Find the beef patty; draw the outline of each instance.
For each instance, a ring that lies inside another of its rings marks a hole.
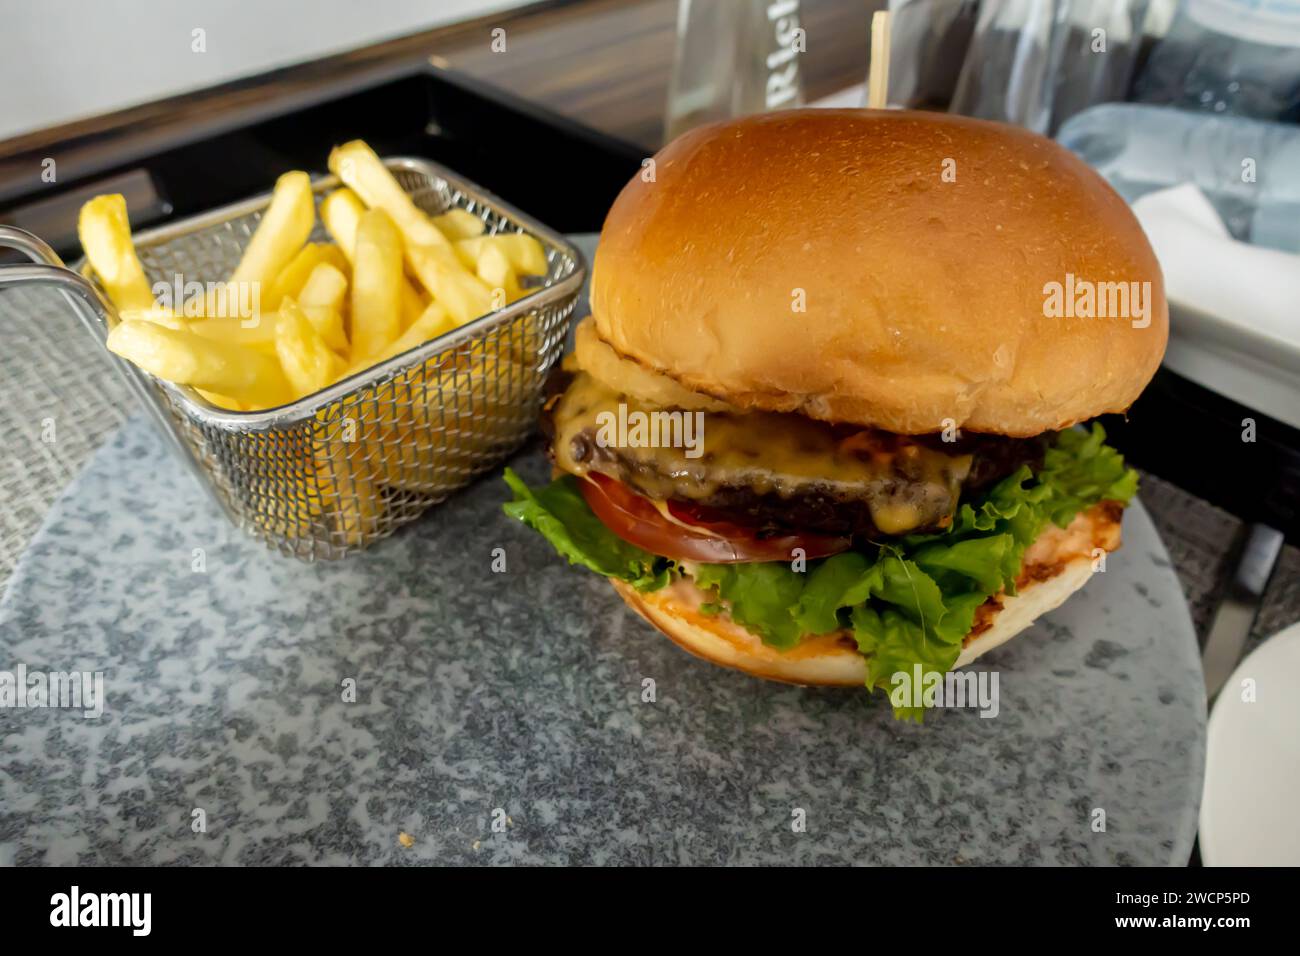
[[[968,434],[948,443],[940,436],[904,436],[856,426],[833,425],[793,414],[696,412],[652,409],[581,374],[552,383],[542,419],[554,463],[563,470],[580,475],[593,470],[617,479],[651,500],[668,501],[703,521],[729,521],[766,533],[796,532],[877,537],[935,531],[949,525],[960,498],[991,485],[1024,465],[1041,466],[1044,440]],[[693,454],[680,447],[650,447],[609,440],[613,432],[601,429],[618,413],[626,420],[653,411],[697,416],[702,440]]]

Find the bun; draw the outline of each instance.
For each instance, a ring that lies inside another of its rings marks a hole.
[[[695,611],[674,592],[640,593],[623,581],[610,581],[628,606],[679,646],[704,660],[766,679],[801,685],[863,686],[867,675],[866,662],[848,633],[812,638],[790,652],[781,653],[763,644],[759,638],[724,615],[708,616]],[[963,667],[1026,629],[1040,616],[1060,605],[1092,576],[1091,561],[1080,558],[1063,567],[1056,577],[1029,585],[1013,597],[1006,597],[990,628],[968,641],[954,667]]]
[[[840,632],[809,638],[790,651],[777,651],[724,614],[708,615],[698,609],[705,595],[689,581],[679,581],[664,590],[642,593],[621,581],[611,580],[617,592],[632,609],[685,650],[705,660],[767,679],[803,685],[864,685],[867,676],[865,658],[859,653],[851,633]],[[965,666],[1028,628],[1038,617],[1054,609],[1087,583],[1093,572],[1093,548],[1112,551],[1119,547],[1121,509],[1102,503],[1078,516],[1068,529],[1048,528],[1026,552],[1025,567],[1015,596],[999,595],[996,605],[967,639],[955,666]]]
[[[1022,129],[942,113],[819,109],[782,111],[694,129],[656,155],[653,182],[639,175],[624,188],[608,215],[594,260],[591,299],[598,335],[623,357],[737,407],[781,411],[908,434],[938,432],[950,423],[974,431],[1027,437],[1129,407],[1153,375],[1166,348],[1168,315],[1159,265],[1134,215],[1105,181],[1065,148]],[[1148,283],[1147,327],[1133,328],[1136,299],[1122,318],[1048,317],[1043,310],[1050,282],[1065,286],[1074,283]]]

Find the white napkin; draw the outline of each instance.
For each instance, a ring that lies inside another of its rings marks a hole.
[[[1232,326],[1249,329],[1300,347],[1300,256],[1234,240],[1210,202],[1195,184],[1187,183],[1143,195],[1132,206],[1154,248],[1164,273],[1168,300],[1192,308]]]

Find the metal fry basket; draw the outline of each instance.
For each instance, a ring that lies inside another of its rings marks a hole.
[[[172,444],[234,523],[281,552],[307,560],[340,558],[390,534],[504,459],[534,428],[545,377],[560,355],[586,270],[580,252],[559,235],[436,164],[422,159],[388,158],[385,163],[418,206],[432,215],[457,207],[481,217],[488,233],[524,232],[537,238],[545,250],[549,270],[523,298],[445,335],[289,405],[258,412],[232,412],[209,403],[193,389],[164,382],[116,358]],[[269,194],[138,234],[134,241],[149,281],[222,280],[232,272],[269,202]],[[35,283],[57,286],[101,343],[117,317],[113,307],[80,262],[68,270],[44,243],[18,230],[0,226],[0,244],[24,250],[38,265],[0,268],[0,285]],[[333,176],[315,182],[317,201],[339,184]],[[312,241],[329,240],[318,220]]]

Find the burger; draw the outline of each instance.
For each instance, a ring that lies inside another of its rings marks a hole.
[[[514,499],[504,510],[544,536],[564,558],[605,577],[633,610],[686,650],[715,663],[781,682],[889,688],[894,674],[943,675],[1003,643],[1081,588],[1120,542],[1121,517],[1138,484],[1093,417],[1126,411],[1153,376],[1165,349],[1169,321],[1158,262],[1128,206],[1096,173],[1057,144],[1021,129],[941,113],[821,109],[784,111],[696,128],[668,145],[625,187],[608,214],[593,263],[590,316],[577,325],[574,349],[553,378],[542,416],[556,478],[535,489],[507,470]],[[895,705],[898,716],[919,718],[918,707]]]

